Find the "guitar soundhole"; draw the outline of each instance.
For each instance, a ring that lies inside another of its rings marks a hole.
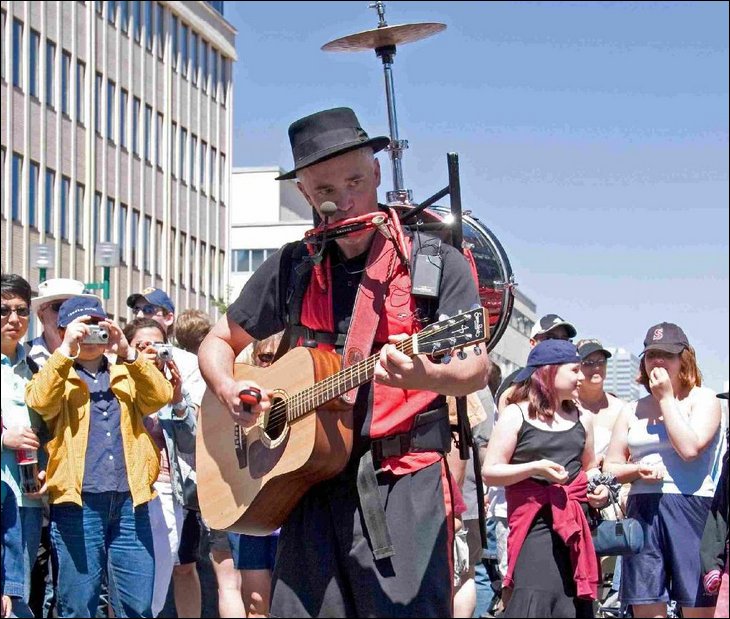
[[[265,428],[266,435],[272,440],[276,440],[284,431],[286,427],[286,403],[281,399],[274,398],[272,404],[272,408],[269,414]]]

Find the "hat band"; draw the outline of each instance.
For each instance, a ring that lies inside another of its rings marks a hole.
[[[361,129],[356,127],[334,129],[314,136],[301,142],[293,149],[293,153],[296,166],[301,160],[313,158],[334,148],[347,146],[354,142],[368,140],[367,133]]]

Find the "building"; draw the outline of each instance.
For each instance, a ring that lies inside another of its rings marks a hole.
[[[236,207],[231,213],[230,246],[230,284],[225,298],[229,303],[236,298],[251,275],[266,258],[286,243],[303,238],[305,232],[313,227],[312,209],[296,185],[296,180],[275,181],[276,177],[285,172],[280,167],[246,167],[233,169],[231,181],[232,195],[237,196]]]
[[[122,322],[130,315],[124,303],[128,294],[154,285],[169,292],[178,309],[197,308],[216,314],[215,302],[223,296],[226,277],[229,189],[232,143],[232,64],[235,60],[235,29],[223,18],[221,2],[22,2],[2,0],[2,62],[0,132],[2,155],[2,269],[24,275],[35,290],[39,280],[31,250],[39,244],[48,245],[54,264],[47,277],[72,277],[89,283],[101,281],[104,271],[97,265],[98,241],[114,242],[119,246],[120,265],[110,270],[110,296],[105,309]]]
[[[612,355],[608,360],[604,385],[604,390],[611,393],[626,401],[630,401],[635,400],[644,395],[643,388],[636,381],[639,374],[639,358],[632,353],[622,348],[612,347],[605,347]]]
[[[491,360],[500,366],[504,377],[525,365],[530,349],[530,332],[537,319],[536,304],[518,289],[514,288],[515,299],[512,313],[507,327],[502,337],[490,354]]]

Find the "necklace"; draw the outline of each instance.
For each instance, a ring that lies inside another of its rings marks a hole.
[[[349,261],[342,255],[338,247],[337,252],[337,262],[335,266],[341,268],[349,275],[354,275],[362,273],[366,270],[367,264],[367,253],[364,253],[349,260],[353,265],[363,264],[362,268],[356,268],[351,270],[345,265]]]

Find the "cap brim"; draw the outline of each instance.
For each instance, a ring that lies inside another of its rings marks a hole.
[[[595,352],[602,352],[606,358],[610,358],[613,356],[609,351],[597,344],[587,344],[579,349],[577,349],[582,361]]]
[[[538,368],[534,367],[528,366],[519,371],[520,372],[513,378],[513,383],[520,383],[526,381],[534,372]]]
[[[658,350],[666,352],[673,354],[680,354],[685,348],[685,346],[681,344],[652,344],[645,347],[644,351],[642,351],[641,355],[644,355],[647,351],[652,350]]]
[[[288,180],[296,178],[298,171],[311,166],[328,160],[332,158],[360,148],[371,147],[374,153],[381,151],[390,144],[390,138],[385,136],[379,136],[365,141],[355,141],[348,144],[340,145],[331,149],[317,153],[315,157],[310,161],[305,161],[294,169],[275,178],[275,180]]]
[[[96,318],[102,320],[108,320],[108,315],[97,312],[91,311],[87,313],[80,314],[64,324],[57,323],[58,328],[66,328],[74,320],[80,317],[89,317]]]
[[[98,299],[100,298],[96,295],[85,293],[79,294],[56,294],[32,298],[31,301],[31,309],[36,310],[41,306],[59,300],[65,300],[73,298],[81,298]]]
[[[722,399],[728,400],[729,398],[729,393],[727,392],[721,392],[723,393],[718,393],[716,396],[717,398]]]
[[[145,296],[140,293],[135,293],[130,295],[129,295],[126,301],[126,305],[130,308],[134,308],[134,306],[139,299],[145,299],[146,302],[147,300]]]

